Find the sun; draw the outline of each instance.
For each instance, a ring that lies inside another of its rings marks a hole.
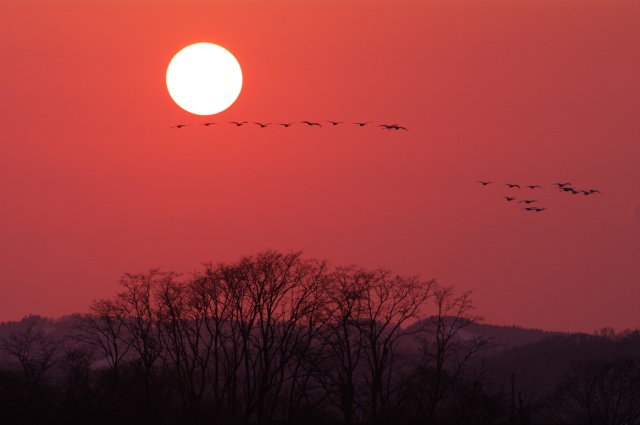
[[[233,104],[240,94],[243,80],[242,71],[237,60],[228,50],[215,44],[202,42],[188,46],[179,51],[169,63],[166,75],[166,83],[170,95],[177,105],[188,112],[198,115],[210,115],[218,113],[226,109]]]

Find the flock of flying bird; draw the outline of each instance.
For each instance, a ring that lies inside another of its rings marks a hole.
[[[278,125],[287,128],[295,124],[303,124],[310,127],[315,126],[322,127],[321,122],[304,121],[296,122],[274,123],[249,122],[245,121],[240,122],[236,121],[231,121],[227,123],[240,127],[246,124],[254,124],[261,128],[265,128],[271,125]],[[586,196],[594,194],[600,194],[600,190],[592,189],[586,190],[573,188],[571,183],[566,182],[564,183],[554,183],[559,192],[569,193],[574,195],[581,194]],[[530,212],[541,212],[546,210],[547,207],[531,206],[531,204],[541,202],[535,199],[523,199],[519,200],[516,196],[503,196],[506,201],[511,202],[518,200],[517,202],[526,204],[520,209]],[[223,124],[218,122],[206,122],[193,125],[189,124],[179,124],[169,127],[180,129],[184,127],[195,126],[203,126],[207,127],[212,125]],[[389,131],[394,130],[403,130],[408,131],[406,127],[395,124],[380,124],[376,126]],[[503,184],[510,189],[521,189],[520,184],[507,183]],[[363,127],[373,123],[368,121],[366,122],[355,122],[350,124]],[[332,126],[335,126],[347,123],[340,121],[324,121]],[[539,185],[526,185],[523,187],[533,190],[543,188]],[[484,181],[478,180],[477,182],[484,186],[494,183],[493,181]]]
[[[320,122],[304,121],[296,122],[274,123],[249,122],[245,121],[240,122],[236,121],[227,122],[238,127],[248,124],[253,124],[258,126],[261,128],[265,128],[271,125],[278,125],[287,128],[295,124],[304,124],[310,127],[314,126],[323,127]],[[395,124],[381,124],[377,126],[387,130],[400,130],[409,131],[406,127]],[[218,122],[207,122],[193,125],[208,127],[212,125],[223,124]],[[359,127],[363,127],[373,123],[369,121],[367,122],[355,122],[350,124],[354,125],[358,125]],[[324,121],[332,126],[336,126],[342,124],[348,124],[340,121]],[[180,129],[185,127],[193,126],[189,124],[178,124],[170,127]]]
[[[571,187],[572,183],[566,182],[564,183],[554,183],[553,185],[557,187],[558,191],[568,193],[575,195],[581,194],[585,196],[602,193],[599,190],[593,189],[584,190]],[[513,202],[517,200],[517,203],[523,203],[525,204],[522,210],[529,212],[541,212],[547,209],[547,207],[531,206],[531,204],[541,202],[535,199],[519,199],[515,196],[503,196],[504,199],[509,202]],[[521,189],[520,184],[507,183],[503,185],[506,186],[510,189]],[[542,186],[538,185],[527,185],[523,187],[531,190],[542,189]],[[484,186],[494,183],[493,181],[482,181],[478,180],[477,182]]]

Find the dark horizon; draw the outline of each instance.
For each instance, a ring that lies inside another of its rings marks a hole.
[[[228,263],[210,264],[188,276],[156,270],[122,276],[117,295],[92,302],[88,312],[58,322],[32,316],[16,324],[0,323],[0,411],[9,424],[27,424],[48,421],[78,424],[284,424],[495,424],[639,423],[640,411],[640,330],[616,333],[609,328],[592,335],[559,333],[482,325],[470,293],[416,277],[396,275],[385,269],[367,269],[355,266],[338,267],[295,253],[265,251]],[[584,397],[594,400],[585,406]]]

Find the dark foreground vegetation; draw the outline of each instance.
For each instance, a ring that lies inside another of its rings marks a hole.
[[[285,254],[268,251],[228,264],[210,264],[189,276],[156,270],[123,276],[120,291],[114,298],[94,301],[86,314],[55,320],[31,316],[18,323],[0,324],[0,424],[66,423],[71,424],[563,424],[640,424],[640,333],[636,330],[617,334],[608,329],[593,335],[552,333],[480,324],[469,295],[418,277],[394,276],[389,270],[331,266],[326,262],[303,258],[300,253]]]

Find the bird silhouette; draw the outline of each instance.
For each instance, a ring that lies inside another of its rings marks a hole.
[[[575,195],[576,194],[580,193],[580,191],[573,189],[575,188],[567,187],[561,187],[559,191],[569,192]]]
[[[516,187],[520,189],[520,186],[517,184],[510,184],[506,183],[508,184],[504,184],[510,187],[508,188],[512,188]]]
[[[519,202],[519,203],[523,203],[523,202],[527,204],[529,204],[535,202],[540,202],[536,200],[522,200],[520,201]]]
[[[513,201],[517,198],[516,197],[512,197],[504,196],[504,198],[508,201]]]
[[[315,126],[313,125],[317,126],[322,127],[322,125],[316,122],[305,121],[301,121],[301,123],[304,123],[310,126]]]
[[[542,188],[542,186],[536,185],[528,185],[525,187],[532,189],[538,188]]]
[[[179,129],[183,127],[189,126],[190,125],[183,124],[179,124],[177,125],[169,127],[172,128],[177,128]]]
[[[267,123],[265,124],[257,122],[254,122],[254,124],[258,125],[262,128],[266,128],[267,126],[271,125],[271,123]]]
[[[330,121],[325,121],[329,123],[330,123],[334,126],[338,125],[339,124],[343,123],[344,122]]]
[[[534,208],[535,212],[540,212],[545,210],[548,208],[542,207],[536,207]]]
[[[525,207],[520,209],[528,211],[533,211],[537,209],[536,207]]]
[[[215,122],[207,122],[205,123],[199,124],[205,126],[209,127],[207,126],[218,124]]]
[[[387,129],[388,130],[399,130],[401,129],[407,131],[406,127],[400,126],[396,124],[386,125],[387,124],[382,124],[378,126],[381,127],[383,127]],[[357,122],[356,124],[358,124]]]
[[[571,183],[554,183],[554,185],[559,186],[557,187],[562,188],[566,186],[571,185]]]
[[[598,190],[592,189],[588,190],[580,190],[580,192],[581,192],[585,195],[595,194],[596,193],[600,194],[602,193]]]
[[[368,124],[369,123],[371,122],[356,122],[352,124],[356,125],[360,125],[358,126],[362,127]]]
[[[477,182],[483,184],[481,185],[485,186],[489,184],[494,182],[490,181],[477,181]]]
[[[243,125],[244,124],[249,123],[247,122],[229,122],[230,124],[234,124],[239,127]]]
[[[278,125],[285,126],[283,127],[287,128],[294,124],[293,122],[291,123],[278,123]]]

